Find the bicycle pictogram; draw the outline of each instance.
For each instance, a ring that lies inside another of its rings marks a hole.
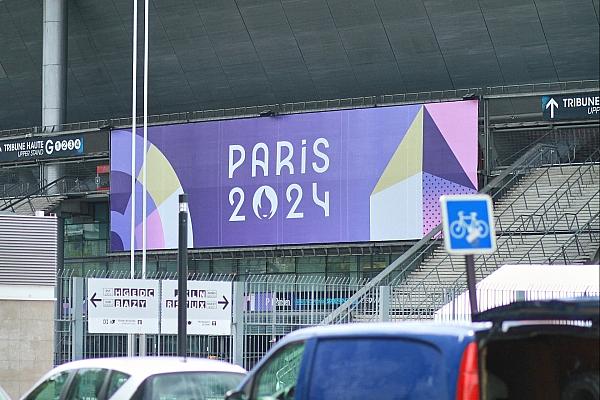
[[[477,219],[477,212],[470,212],[467,217],[463,211],[458,211],[458,220],[453,221],[450,225],[450,234],[453,238],[458,239],[466,238],[468,243],[472,243],[477,239],[486,237],[489,232],[489,227],[486,221]]]

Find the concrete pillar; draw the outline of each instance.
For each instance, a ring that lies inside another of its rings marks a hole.
[[[64,175],[65,168],[64,164],[54,163],[49,164],[44,164],[44,176],[45,180],[40,184],[43,186],[51,183],[63,177]],[[59,184],[63,182],[59,182],[59,183],[52,186],[46,192],[47,195],[54,195],[62,193],[63,185]]]
[[[67,0],[43,0],[43,52],[42,75],[42,125],[54,131],[59,130],[59,126],[65,122],[66,110],[67,66]]]
[[[380,286],[379,289],[379,302],[380,300],[379,309],[379,320],[383,322],[390,321],[391,295],[391,286]]]
[[[237,365],[244,367],[244,337],[245,332],[244,307],[244,282],[233,282],[233,291],[232,306],[233,312],[232,319],[233,349],[232,362]]]

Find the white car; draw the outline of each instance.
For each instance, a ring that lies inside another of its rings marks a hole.
[[[223,399],[225,393],[239,384],[247,372],[241,367],[221,361],[195,358],[159,357],[137,357],[123,358],[109,358],[89,359],[70,362],[56,367],[43,376],[21,399],[28,400],[121,400],[129,399],[142,400],[170,400],[181,399],[210,400]]]

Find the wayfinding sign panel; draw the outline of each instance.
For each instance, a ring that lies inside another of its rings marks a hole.
[[[600,117],[600,92],[590,92],[586,93],[578,93],[567,95],[541,96],[541,103],[543,115],[545,120],[550,120],[554,121],[563,120],[574,120],[597,119]]]
[[[89,278],[88,283],[87,295],[88,329],[89,333],[120,333],[143,334],[154,334],[159,333],[159,280],[133,279],[99,279]]]
[[[187,334],[218,335],[231,335],[232,289],[232,282],[201,281],[187,281],[187,317],[188,321]],[[177,334],[178,326],[178,282],[174,280],[162,280],[161,309],[161,333],[168,334]]]
[[[448,253],[465,255],[493,253],[496,249],[492,201],[489,195],[477,194],[475,195],[464,195],[444,196],[440,197],[442,212],[443,230],[445,247]]]

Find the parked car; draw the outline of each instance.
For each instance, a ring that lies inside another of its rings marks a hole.
[[[26,400],[69,400],[73,399],[102,400],[190,399],[207,400],[222,399],[225,393],[239,384],[246,372],[243,368],[222,361],[193,358],[159,357],[146,357],[128,358],[115,358],[89,359],[67,363],[54,368],[39,380],[21,399]]]
[[[281,340],[251,371],[237,389],[227,394],[226,400],[286,400],[365,399],[488,400],[511,399],[554,400],[599,399],[599,298],[574,300],[529,301],[519,302],[489,310],[477,315],[477,322],[457,325],[430,322],[349,324],[308,328],[292,332]]]

